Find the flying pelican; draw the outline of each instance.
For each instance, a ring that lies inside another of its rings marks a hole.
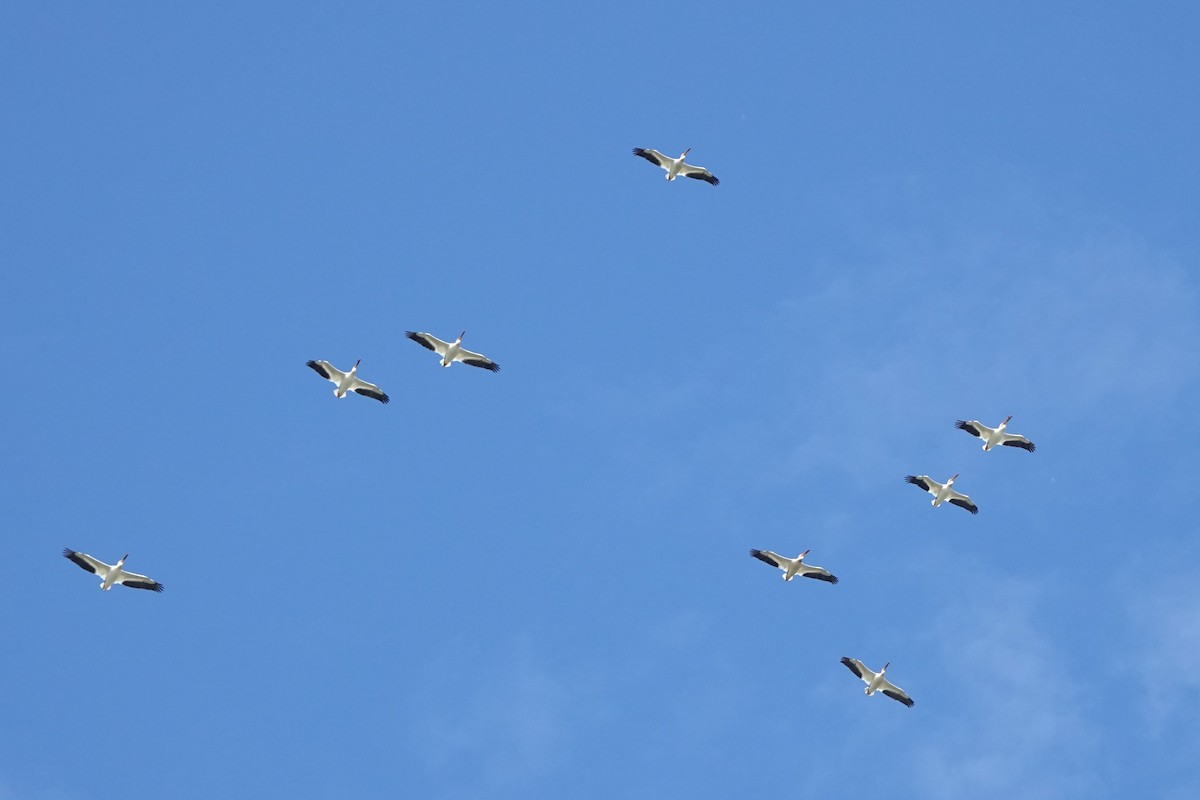
[[[115,584],[121,584],[134,588],[151,590],[157,592],[162,592],[164,588],[162,584],[144,575],[130,572],[123,569],[123,565],[128,557],[127,553],[114,565],[107,564],[89,555],[64,548],[62,555],[85,570],[98,575],[102,578],[101,590],[108,591]]]
[[[839,660],[857,676],[867,684],[865,694],[869,696],[879,690],[885,695],[909,707],[914,706],[914,701],[901,689],[888,681],[884,676],[891,662],[886,663],[878,674],[868,668],[860,660],[844,657]]]
[[[787,558],[772,551],[763,551],[751,548],[749,552],[752,557],[783,570],[782,578],[786,581],[791,581],[796,575],[821,580],[834,584],[838,583],[838,578],[822,567],[802,563],[804,558],[811,550],[806,550],[794,559]]]
[[[632,153],[636,156],[641,157],[666,170],[666,180],[673,181],[678,175],[705,181],[715,186],[721,182],[706,168],[686,164],[684,160],[691,148],[686,149],[678,159],[674,159],[654,149],[633,148]]]
[[[356,374],[361,359],[359,359],[349,372],[343,372],[334,367],[330,362],[323,360],[310,360],[305,364],[324,378],[335,384],[334,395],[340,399],[345,397],[347,392],[351,391],[377,400],[385,404],[391,399],[375,385],[359,379]]]
[[[448,367],[455,361],[459,361],[465,364],[495,372],[501,370],[499,365],[483,355],[461,348],[461,343],[466,331],[462,331],[457,339],[452,343],[441,340],[431,334],[423,332],[406,331],[405,335],[412,340],[441,356],[441,363],[443,367]]]
[[[968,496],[955,491],[952,487],[959,474],[959,472],[949,478],[945,484],[941,484],[933,480],[927,475],[917,476],[909,475],[904,478],[906,482],[917,486],[935,496],[931,503],[935,507],[946,501],[963,508],[974,514],[978,514],[978,509]]]
[[[967,421],[959,420],[955,421],[955,427],[981,439],[984,443],[982,449],[988,451],[997,445],[1016,447],[1032,452],[1036,449],[1034,444],[1024,436],[1005,433],[1008,422],[1013,418],[1010,414],[997,428],[993,429],[983,425],[978,420]]]

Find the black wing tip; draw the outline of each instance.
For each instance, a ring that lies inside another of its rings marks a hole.
[[[96,572],[93,566],[84,559],[78,551],[74,551],[68,548],[63,548],[63,556],[88,572],[95,574]]]
[[[923,482],[918,476],[912,475],[907,475],[904,479],[905,482],[911,484],[920,486]]]
[[[978,507],[972,502],[970,503],[956,499],[950,499],[950,503],[968,511],[973,515],[978,514]]]
[[[862,679],[862,675],[859,669],[849,657],[841,657],[840,662],[846,666],[853,674]]]
[[[461,362],[467,365],[487,370],[495,373],[500,371],[500,367],[497,363],[489,361],[482,361],[475,359],[465,359]]]
[[[839,582],[837,577],[831,574],[815,573],[807,573],[803,576],[806,577],[831,583],[832,584],[836,584]]]
[[[763,551],[756,549],[750,549],[749,553],[753,557],[763,562],[775,567],[779,567],[781,565]]]
[[[421,345],[427,349],[436,352],[434,346],[424,338],[424,334],[413,331],[406,331],[405,336]]]
[[[323,366],[315,360],[310,360],[306,362],[306,366],[307,366],[315,371],[324,378],[329,379],[330,376]]]
[[[710,174],[688,174],[686,177],[704,181],[714,186],[718,186],[721,182],[716,177]]]
[[[640,148],[633,148],[632,153],[636,156],[641,157],[658,166],[662,166],[662,164],[656,156],[651,153],[646,149]]]
[[[1008,441],[1003,443],[1006,446],[1016,447],[1032,453],[1036,451],[1036,446],[1031,442]]]
[[[969,425],[966,421],[962,420],[955,420],[955,428],[962,430],[968,430]]]
[[[160,594],[164,589],[164,585],[158,582],[149,582],[149,583],[137,581],[131,582],[123,582],[123,585],[132,588],[147,590],[153,591]]]
[[[906,696],[884,689],[880,691],[886,696],[900,702],[906,706],[911,708],[916,703],[912,699]]]
[[[377,400],[385,405],[390,402],[390,397],[385,393],[376,393],[359,389],[355,389],[354,392],[362,396]]]

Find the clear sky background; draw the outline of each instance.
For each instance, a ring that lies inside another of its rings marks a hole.
[[[0,800],[79,800],[111,796],[112,780],[159,798],[689,798],[856,796],[907,798],[1189,798],[1200,796],[1200,545],[1193,507],[1200,477],[1192,440],[1200,377],[1198,262],[1200,11],[1193,3],[499,3],[5,3],[0,8],[0,332],[8,365],[0,469],[7,593],[0,619]],[[109,593],[59,554],[65,546],[128,565],[165,583],[163,595],[118,588]],[[306,359],[356,360],[393,402],[334,397]],[[501,373],[438,365],[434,355],[403,338],[406,328],[454,338],[500,362]],[[952,422],[1008,416],[1039,450],[984,452]],[[809,554],[842,583],[790,582],[747,555],[750,547]],[[864,693],[839,657],[880,665],[917,700],[913,709]],[[954,474],[981,512],[936,508],[902,476]],[[684,151],[722,182],[667,181],[631,147]]]

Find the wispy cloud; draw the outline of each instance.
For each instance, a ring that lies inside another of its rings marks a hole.
[[[518,790],[531,786],[555,771],[566,759],[571,743],[571,732],[588,701],[588,688],[553,671],[535,652],[530,643],[523,643],[504,661],[495,665],[488,681],[460,688],[453,696],[445,697],[427,722],[424,746],[429,765],[435,771],[454,770],[458,784],[483,791]]]
[[[1129,590],[1129,615],[1136,633],[1131,653],[1126,656],[1124,666],[1134,674],[1141,697],[1141,705],[1146,732],[1156,739],[1169,731],[1173,739],[1181,732],[1180,717],[1194,718],[1193,706],[1179,704],[1180,697],[1193,697],[1200,689],[1200,597],[1200,573],[1186,572],[1159,579],[1156,586],[1148,588],[1140,585]],[[1192,724],[1190,749],[1200,752],[1200,728]],[[1186,746],[1183,742],[1175,741],[1175,747]]]
[[[945,668],[945,697],[962,698],[936,725],[938,733],[918,745],[917,779],[923,796],[954,798],[1058,798],[1095,796],[1098,777],[1093,763],[1099,743],[1094,728],[1084,714],[1082,702],[1090,688],[1070,666],[1070,660],[1038,624],[1039,590],[1021,580],[980,578],[932,627],[933,637],[941,644],[940,661]]]

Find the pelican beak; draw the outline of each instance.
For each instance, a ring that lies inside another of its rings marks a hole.
[[[461,341],[465,336],[466,331],[465,330],[460,333],[459,340]]]
[[[1012,418],[1012,415],[1009,415],[1004,421],[1005,426]]]
[[[811,549],[807,550],[806,550],[800,554],[799,558],[802,559],[809,553]]]
[[[122,562],[126,560],[127,560],[129,554],[127,553],[123,555],[121,560]]]
[[[949,480],[949,482],[953,482],[954,481],[959,477],[960,473],[956,473],[956,474],[952,476]]]
[[[885,664],[882,669],[881,672],[886,670],[890,665],[890,661],[886,663]]]
[[[361,358],[357,360],[354,366],[357,368],[361,362]]]
[[[681,157],[682,158],[687,156],[690,151],[690,147],[686,149]]]

